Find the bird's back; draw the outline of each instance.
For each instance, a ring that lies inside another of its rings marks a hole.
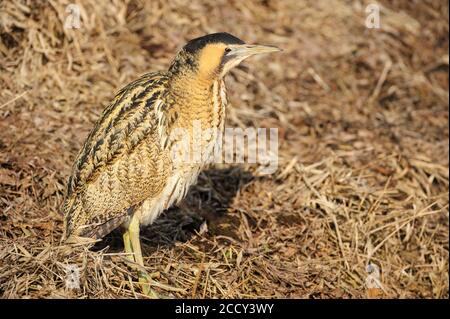
[[[89,135],[76,159],[68,182],[67,193],[63,209],[65,217],[65,238],[73,234],[84,237],[101,238],[126,220],[129,209],[156,194],[163,189],[171,168],[170,159],[167,153],[163,152],[161,143],[164,125],[164,103],[168,82],[168,74],[161,72],[147,74],[120,90],[112,102],[104,111]]]

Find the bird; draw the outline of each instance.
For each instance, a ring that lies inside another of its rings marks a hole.
[[[145,271],[139,236],[140,228],[150,224],[165,210],[179,203],[185,196],[191,185],[195,184],[202,169],[211,164],[218,137],[223,134],[227,103],[227,95],[224,78],[229,71],[246,59],[254,55],[282,51],[276,46],[248,44],[229,33],[221,32],[205,35],[188,41],[178,52],[167,70],[147,73],[119,90],[110,104],[106,107],[90,132],[75,160],[67,184],[66,194],[62,207],[64,218],[64,231],[61,240],[66,243],[78,243],[84,240],[99,240],[118,227],[123,230],[124,249],[129,259],[138,268],[138,279],[143,293],[149,296],[159,297],[150,287],[151,281]],[[195,162],[189,154],[195,151],[193,141],[183,137],[192,136],[195,124],[209,132],[200,142],[200,155]]]

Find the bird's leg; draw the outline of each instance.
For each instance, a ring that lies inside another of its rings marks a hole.
[[[139,225],[139,221],[137,216],[133,215],[127,230],[124,235],[124,239],[125,251],[127,248],[131,248],[134,258],[134,261],[140,266],[138,270],[138,280],[141,285],[143,293],[154,298],[158,298],[158,295],[150,287],[150,278],[145,271],[140,242],[139,233],[140,232]]]
[[[135,262],[134,254],[131,243],[130,237],[130,233],[128,229],[124,232],[123,236],[124,248],[127,255],[127,257],[131,262]]]

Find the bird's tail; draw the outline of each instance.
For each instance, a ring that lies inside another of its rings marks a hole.
[[[64,228],[61,240],[62,243],[73,243],[88,242],[93,240],[95,241],[99,240],[108,234],[113,230],[125,222],[126,222],[129,217],[129,211],[125,211],[120,214],[105,214],[105,216],[113,216],[115,217],[94,221],[89,218],[89,214],[85,213],[82,201],[78,198],[66,199],[62,209],[64,216]]]

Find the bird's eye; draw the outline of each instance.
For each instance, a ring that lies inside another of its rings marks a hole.
[[[227,48],[229,47],[225,48],[225,53],[229,53],[231,50],[231,48]]]

